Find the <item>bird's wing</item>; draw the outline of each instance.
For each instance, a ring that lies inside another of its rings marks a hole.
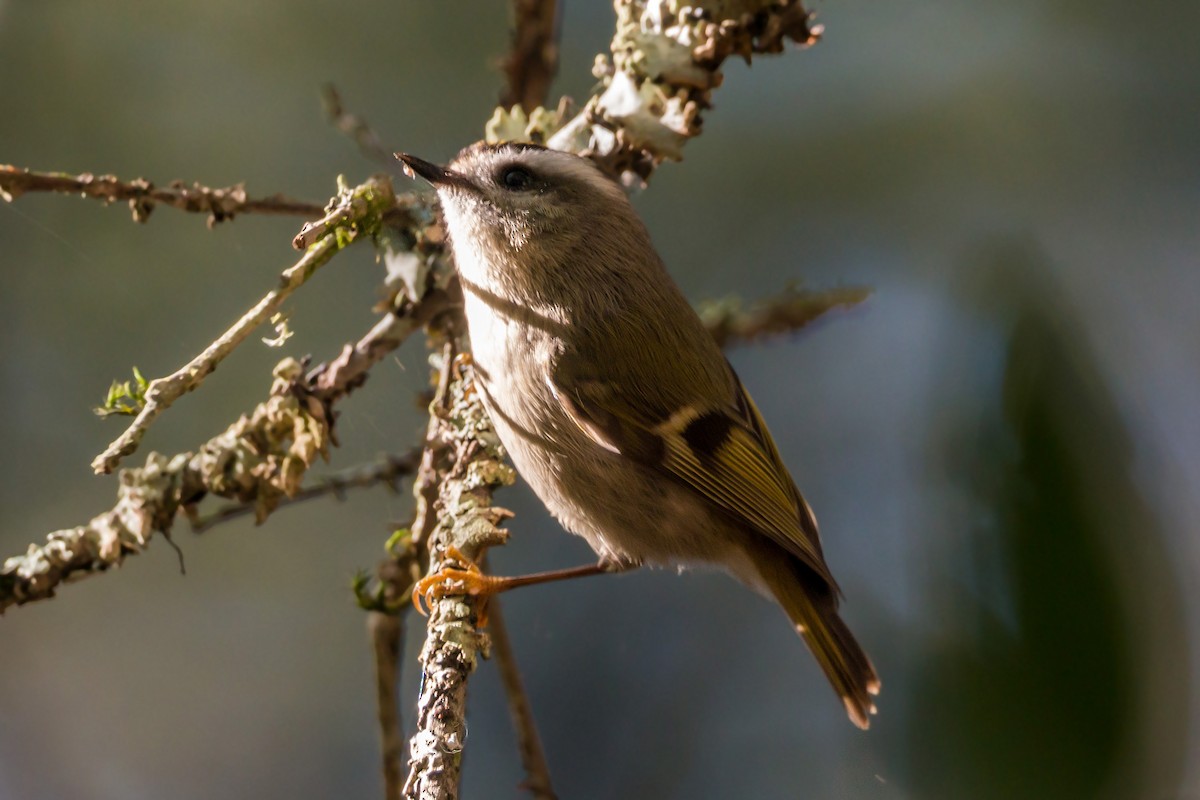
[[[733,375],[734,394],[729,403],[713,408],[685,406],[665,417],[641,392],[621,388],[610,382],[573,376],[567,367],[547,377],[547,383],[569,418],[599,446],[661,471],[749,527],[762,532],[797,557],[836,589],[836,584],[823,560],[815,517],[793,483],[758,410],[739,380]]]

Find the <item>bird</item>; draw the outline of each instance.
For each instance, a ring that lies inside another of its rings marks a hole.
[[[396,154],[410,176],[424,178],[436,190],[461,286],[476,384],[496,432],[518,472],[563,527],[586,540],[599,557],[598,572],[641,566],[715,565],[777,603],[808,646],[855,726],[867,729],[881,685],[875,668],[839,614],[840,590],[824,558],[816,517],[793,481],[759,411],[729,362],[668,272],[624,187],[585,157],[524,142],[479,143],[466,147],[445,167],[403,152]]]

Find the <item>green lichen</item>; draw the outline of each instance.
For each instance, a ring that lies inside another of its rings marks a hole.
[[[554,134],[560,130],[573,111],[569,100],[565,98],[556,109],[552,110],[540,106],[528,114],[519,106],[514,106],[509,109],[497,107],[492,116],[485,125],[485,140],[493,144],[507,141],[546,144]]]

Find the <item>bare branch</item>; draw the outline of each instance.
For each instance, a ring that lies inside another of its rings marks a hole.
[[[331,83],[322,88],[322,104],[327,118],[339,131],[353,140],[362,154],[367,158],[386,168],[394,177],[404,174],[393,156],[394,148],[385,147],[379,137],[364,118],[345,109],[340,94]]]
[[[181,181],[172,181],[167,188],[159,188],[141,177],[125,183],[112,175],[98,176],[88,173],[73,176],[65,173],[33,171],[8,165],[0,165],[0,197],[9,202],[28,192],[53,192],[79,195],[107,202],[127,201],[135,222],[145,222],[157,204],[163,204],[187,212],[207,214],[210,229],[220,222],[233,219],[237,213],[251,213],[315,217],[325,212],[321,206],[288,198],[278,194],[263,198],[248,198],[243,184],[220,188],[210,188],[195,182],[189,187]]]
[[[404,742],[399,705],[399,661],[403,644],[403,614],[407,613],[413,584],[419,578],[422,560],[411,530],[398,530],[388,542],[389,557],[379,564],[378,583],[368,590],[368,582],[365,578],[355,581],[359,604],[368,610],[368,631],[371,639],[375,677],[377,713],[381,747],[381,768],[384,781],[384,800],[400,800],[403,795],[403,773],[402,763]]]
[[[513,0],[512,7],[514,16],[511,49],[503,64],[507,84],[500,98],[500,105],[506,109],[519,104],[528,114],[545,103],[549,88],[558,68],[559,52],[558,41],[560,25],[558,0]]]
[[[398,666],[403,637],[403,622],[397,614],[391,614],[380,611],[370,611],[368,615],[368,630],[373,650],[378,722],[380,729],[383,774],[386,800],[399,800],[402,796],[402,770],[401,763],[404,741],[399,706],[398,680],[399,676]]]
[[[488,616],[494,656],[504,686],[521,759],[526,775],[524,786],[536,800],[556,800],[557,796],[552,787],[548,766],[528,696],[521,677],[504,618],[499,597],[494,597],[489,601]]]
[[[366,381],[369,370],[416,331],[447,310],[461,306],[461,294],[457,282],[445,289],[431,288],[418,303],[403,301],[395,313],[388,313],[378,321],[368,334],[352,345],[347,344],[336,358],[315,368],[309,373],[308,380],[314,393],[327,403],[334,402]]]
[[[129,427],[91,462],[96,473],[110,473],[122,458],[135,450],[152,422],[178,398],[198,387],[209,373],[261,324],[270,318],[293,292],[307,281],[316,270],[361,234],[377,228],[384,213],[394,205],[395,198],[388,178],[374,178],[351,191],[346,191],[336,200],[338,219],[335,227],[327,226],[322,229],[324,234],[299,261],[281,273],[278,286],[269,292],[237,322],[188,363],[170,375],[151,381],[145,393],[146,403]]]

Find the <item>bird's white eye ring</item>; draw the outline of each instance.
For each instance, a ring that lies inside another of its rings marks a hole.
[[[518,191],[529,189],[533,185],[534,181],[532,174],[523,167],[515,166],[509,166],[502,171],[500,175],[500,184],[509,190]]]

